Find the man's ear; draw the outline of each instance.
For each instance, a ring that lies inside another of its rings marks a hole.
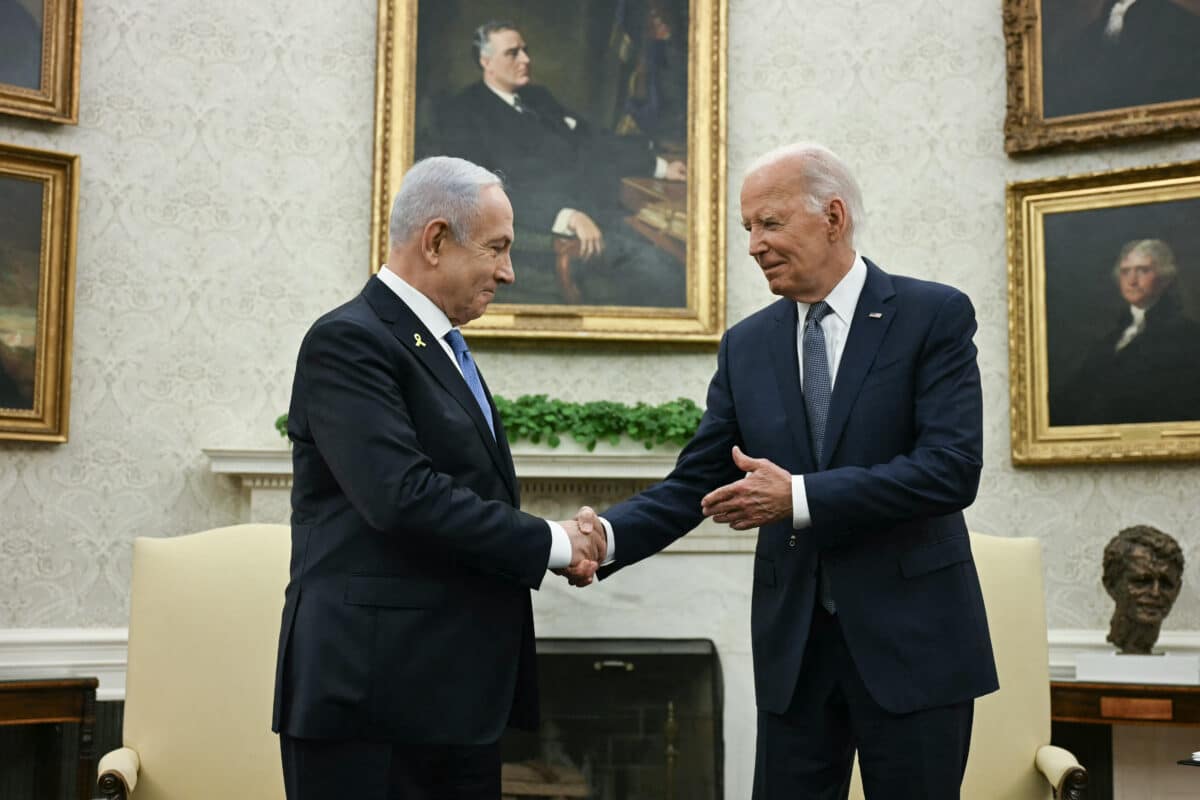
[[[448,221],[443,218],[435,218],[426,224],[422,232],[421,241],[421,253],[430,264],[437,264],[446,242],[450,236],[450,229]]]
[[[845,237],[848,220],[846,207],[841,198],[835,197],[830,202],[826,209],[827,231],[831,241],[837,241]]]

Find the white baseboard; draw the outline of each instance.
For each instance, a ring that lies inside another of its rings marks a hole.
[[[81,629],[44,628],[40,629],[0,629],[0,680],[77,677],[98,677],[97,701],[124,700],[128,634],[127,628]]]
[[[99,678],[98,701],[124,700],[128,633],[127,628],[79,629],[42,628],[38,629],[0,629],[0,680],[66,677],[95,677]],[[1050,676],[1052,680],[1073,680],[1075,676],[1075,655],[1080,652],[1108,652],[1113,646],[1106,642],[1107,631],[1092,629],[1051,629],[1048,633]],[[1161,635],[1157,647],[1172,652],[1200,654],[1200,631],[1168,631]]]

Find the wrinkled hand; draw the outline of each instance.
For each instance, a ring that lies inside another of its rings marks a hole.
[[[664,178],[670,181],[686,181],[687,177],[687,167],[685,162],[680,160],[668,162]]]
[[[718,523],[728,523],[734,530],[744,530],[790,518],[792,513],[791,475],[767,459],[749,458],[736,445],[732,450],[733,461],[737,467],[747,473],[745,478],[715,489],[702,499],[702,510],[705,516],[711,517]]]
[[[565,577],[571,585],[580,588],[592,583],[599,564],[605,560],[607,548],[607,536],[603,525],[593,509],[584,505],[577,513],[575,519],[568,523],[562,523],[570,536],[573,529],[586,541],[585,548],[591,548],[587,552],[594,555],[594,559],[583,558],[578,565],[574,562],[567,568],[554,571],[559,575]],[[573,547],[576,540],[572,538]]]
[[[574,211],[567,224],[569,228],[579,240],[581,257],[585,260],[601,255],[604,250],[604,240],[601,230],[591,217],[581,211]]]

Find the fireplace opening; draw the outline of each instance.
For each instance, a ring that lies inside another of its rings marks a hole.
[[[542,722],[538,732],[508,731],[502,741],[504,767],[502,793],[504,800],[535,798],[588,798],[592,800],[715,800],[723,796],[722,683],[718,656],[712,641],[687,639],[539,639],[537,643]]]

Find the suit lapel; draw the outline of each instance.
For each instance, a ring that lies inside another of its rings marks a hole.
[[[462,376],[431,332],[399,297],[378,279],[372,279],[363,290],[367,300],[383,321],[391,323],[392,333],[432,375],[443,388],[449,393],[472,420],[493,461],[503,477],[515,501],[516,488],[511,459],[503,454],[497,440],[502,436],[502,429],[497,423],[497,436],[493,436],[479,406]],[[492,403],[494,419],[498,421],[498,416]],[[488,401],[492,402],[485,385]]]
[[[796,466],[803,472],[813,471],[817,466],[813,458],[806,411],[801,388],[797,344],[797,307],[793,301],[783,300],[777,303],[769,339],[770,361],[778,387],[780,403],[793,440],[794,452],[802,455],[802,463]]]
[[[857,395],[896,312],[890,301],[895,294],[889,276],[865,258],[868,274],[854,312],[849,334],[838,368],[827,418],[823,452],[820,466],[823,470],[829,466]]]

